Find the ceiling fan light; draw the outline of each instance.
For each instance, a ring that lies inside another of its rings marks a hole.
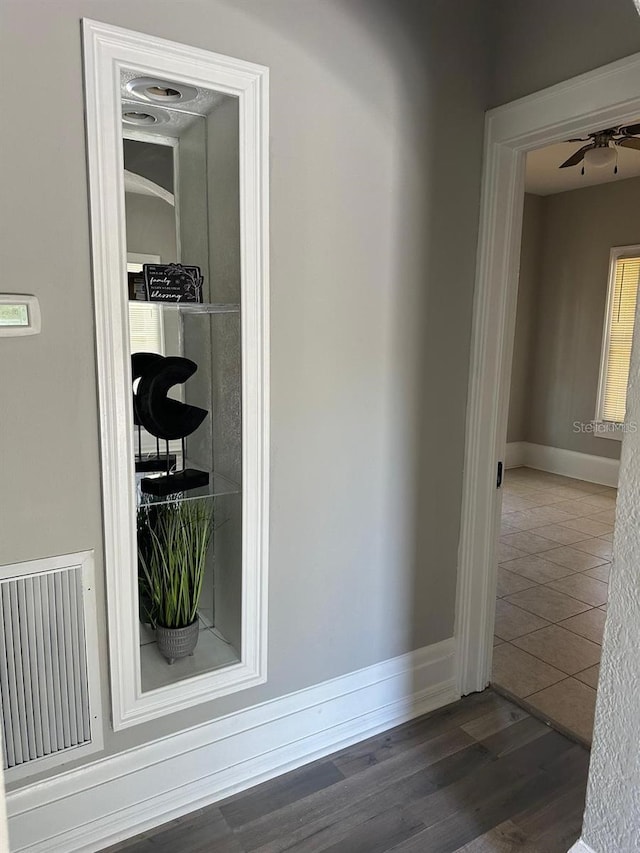
[[[601,168],[614,165],[616,158],[616,153],[611,147],[605,146],[599,146],[585,151],[584,161],[587,166],[597,168]]]

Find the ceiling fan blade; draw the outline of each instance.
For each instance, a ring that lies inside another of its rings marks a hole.
[[[616,142],[618,146],[640,150],[640,138],[632,137],[626,137]]]
[[[636,134],[640,134],[640,125],[639,123],[627,126],[620,128],[620,132],[628,136],[632,136]]]
[[[582,147],[572,154],[559,168],[563,168],[570,167],[576,165],[583,160],[585,152],[589,149],[593,147],[591,144]]]

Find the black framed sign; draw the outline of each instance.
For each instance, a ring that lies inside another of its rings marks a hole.
[[[178,303],[182,302],[203,303],[203,278],[199,266],[185,266],[181,264],[174,263],[170,264],[143,264],[146,296],[147,301]]]

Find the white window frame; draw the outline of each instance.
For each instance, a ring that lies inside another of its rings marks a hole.
[[[606,305],[604,319],[596,407],[594,423],[594,435],[600,438],[621,441],[624,433],[624,422],[606,421],[602,415],[606,389],[607,365],[610,343],[610,321],[612,304],[615,288],[615,275],[617,263],[622,258],[640,258],[640,245],[636,245],[613,247],[610,252]]]
[[[268,68],[192,47],[85,19],[83,23],[86,110],[101,443],[105,557],[113,729],[119,730],[266,682],[267,673],[267,596],[269,505],[269,310],[268,263]],[[240,158],[242,431],[242,616],[240,661],[234,664],[143,693],[141,681],[137,581],[136,511],[126,255],[126,240],[120,78],[122,69],[215,90],[239,99]]]

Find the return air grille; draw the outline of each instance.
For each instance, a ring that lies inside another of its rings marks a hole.
[[[8,771],[65,751],[92,744],[92,714],[85,629],[85,582],[82,564],[41,573],[30,572],[24,575],[0,580],[0,704],[4,766]]]

